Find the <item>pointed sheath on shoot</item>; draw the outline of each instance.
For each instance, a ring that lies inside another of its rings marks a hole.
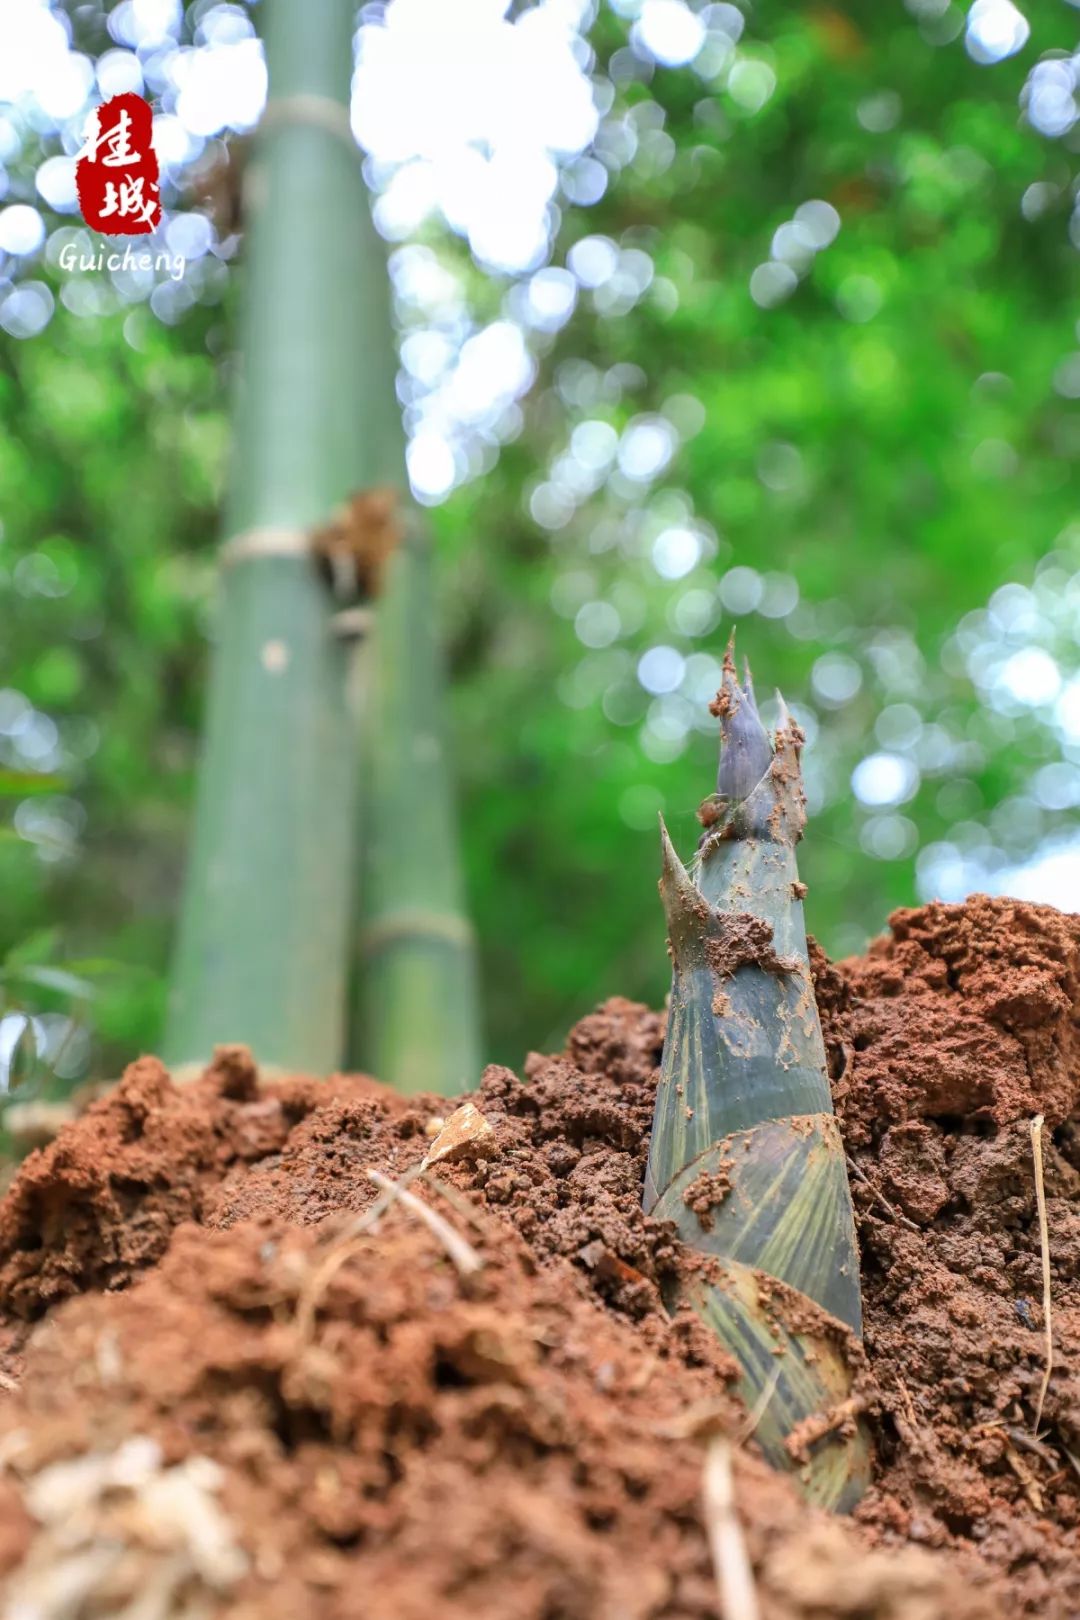
[[[740,1367],[740,1390],[757,1419],[753,1435],[772,1464],[794,1475],[810,1499],[841,1512],[854,1507],[869,1481],[868,1437],[853,1415],[851,1341],[862,1333],[857,1249],[844,1155],[827,1082],[824,1047],[810,973],[795,850],[805,819],[799,758],[802,736],[783,703],[773,740],[759,718],[749,678],[739,687],[730,646],[714,710],[722,725],[717,791],[698,811],[706,832],[689,872],[680,861],[662,824],[662,892],[674,977],[644,1195],[646,1212],[675,1223],[685,1243],[704,1257],[671,1305],[688,1304],[717,1334]]]

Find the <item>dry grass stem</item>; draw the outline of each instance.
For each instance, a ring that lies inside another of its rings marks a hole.
[[[462,1276],[473,1275],[482,1269],[483,1261],[475,1249],[441,1216],[421,1199],[379,1172],[369,1168],[367,1172],[368,1178],[385,1191],[396,1189],[396,1199],[419,1218],[442,1244],[450,1258]]]
[[[1019,1428],[1009,1427],[1006,1431],[1010,1442],[1020,1449],[1038,1457],[1052,1469],[1056,1470],[1060,1467],[1061,1459],[1051,1448],[1036,1437]]]
[[[296,1310],[296,1323],[302,1339],[311,1337],[318,1307],[333,1277],[361,1248],[364,1235],[374,1230],[384,1213],[404,1191],[408,1183],[421,1175],[420,1166],[416,1166],[396,1181],[387,1180],[385,1188],[371,1206],[340,1232],[324,1258],[312,1272],[299,1297]]]
[[[770,1404],[780,1378],[782,1369],[781,1363],[777,1360],[767,1381],[749,1412],[746,1422],[738,1436],[738,1443],[743,1444],[752,1437]]]
[[[703,1484],[703,1500],[705,1524],[716,1577],[722,1620],[760,1620],[760,1610],[751,1566],[736,1509],[731,1445],[726,1439],[717,1438],[710,1443],[705,1456]]]
[[[1029,1468],[1025,1465],[1012,1445],[1007,1444],[1005,1450],[1006,1458],[1020,1482],[1027,1499],[1036,1512],[1042,1512],[1044,1505],[1040,1486]]]
[[[1062,1444],[1062,1450],[1069,1463],[1079,1478],[1080,1476],[1080,1458],[1073,1452]]]
[[[1044,1404],[1053,1368],[1052,1306],[1049,1237],[1045,1195],[1042,1138],[1044,1117],[1041,1113],[1031,1121],[1031,1136],[1040,1242],[1043,1291],[1043,1306],[1045,1341],[1045,1366],[1037,1403],[1032,1432],[1037,1432],[1041,1422]]]
[[[482,1237],[497,1238],[497,1223],[487,1217],[467,1195],[437,1176],[430,1169],[424,1176],[425,1185],[442,1198]]]
[[[663,1438],[674,1440],[701,1439],[721,1433],[730,1421],[730,1401],[704,1400],[695,1403],[678,1414],[669,1422],[653,1425],[653,1432]]]
[[[918,1418],[910,1391],[902,1379],[898,1379],[898,1388],[900,1392],[908,1422],[914,1435],[918,1432],[920,1426]]]
[[[894,1222],[913,1232],[919,1232],[920,1228],[892,1205],[875,1183],[847,1153],[845,1157],[849,1171],[871,1192],[874,1199],[888,1214]]]
[[[311,1274],[298,1299],[295,1318],[298,1331],[302,1339],[312,1338],[317,1310],[334,1276],[363,1246],[363,1236],[353,1236],[336,1244]]]

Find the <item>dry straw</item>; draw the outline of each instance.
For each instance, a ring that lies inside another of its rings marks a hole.
[[[705,1522],[716,1579],[722,1620],[759,1620],[760,1613],[754,1579],[736,1506],[731,1447],[728,1441],[718,1438],[711,1442],[706,1453],[702,1490]]]

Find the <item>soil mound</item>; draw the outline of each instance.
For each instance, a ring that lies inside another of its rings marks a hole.
[[[710,1539],[728,1523],[722,1504],[703,1509],[703,1470],[724,1481],[730,1456],[734,1505],[766,1620],[975,1620],[1005,1613],[1063,1620],[1080,1612],[1080,1142],[1075,1131],[1080,922],[1043,907],[982,898],[899,913],[865,958],[814,969],[860,1227],[877,1464],[874,1487],[852,1522],[817,1515],[757,1459],[724,1353],[692,1317],[667,1317],[660,1295],[684,1262],[671,1228],[644,1218],[639,1203],[664,1018],[618,998],[576,1026],[561,1057],[529,1057],[524,1078],[490,1067],[471,1099],[491,1129],[445,1144],[446,1099],[400,1099],[368,1079],[261,1081],[243,1051],[225,1050],[197,1083],[175,1087],[156,1060],[141,1059],[117,1088],[24,1165],[0,1209],[0,1614],[39,1617],[342,1617],[366,1613],[457,1620],[704,1620],[720,1613]],[[1030,1119],[1043,1113],[1055,1367],[1035,1433],[1046,1348]]]

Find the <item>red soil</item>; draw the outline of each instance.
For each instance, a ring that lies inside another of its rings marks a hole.
[[[693,1318],[667,1318],[659,1293],[683,1263],[672,1230],[641,1215],[640,1192],[663,1024],[661,1015],[616,999],[577,1026],[562,1057],[528,1059],[525,1080],[491,1067],[472,1097],[495,1133],[414,1186],[483,1261],[475,1271],[401,1201],[361,1231],[378,1191],[368,1169],[399,1178],[419,1164],[445,1100],[397,1098],[367,1079],[265,1082],[233,1051],[193,1084],[176,1088],[152,1058],[132,1065],[120,1087],[24,1165],[0,1212],[0,1574],[6,1615],[104,1617],[185,1616],[528,1620],[704,1620],[720,1612],[701,1499],[706,1450],[745,1426],[724,1353]],[[1080,1094],[1080,922],[1047,908],[981,899],[899,913],[866,958],[815,970],[860,1228],[877,1477],[855,1520],[839,1522],[812,1511],[742,1443],[734,1452],[734,1499],[765,1620],[972,1620],[1002,1614],[1060,1620],[1080,1613],[1080,1134],[1072,1121]],[[1029,1123],[1043,1112],[1056,1364],[1037,1436],[1032,1431],[1044,1366],[1041,1271]]]

